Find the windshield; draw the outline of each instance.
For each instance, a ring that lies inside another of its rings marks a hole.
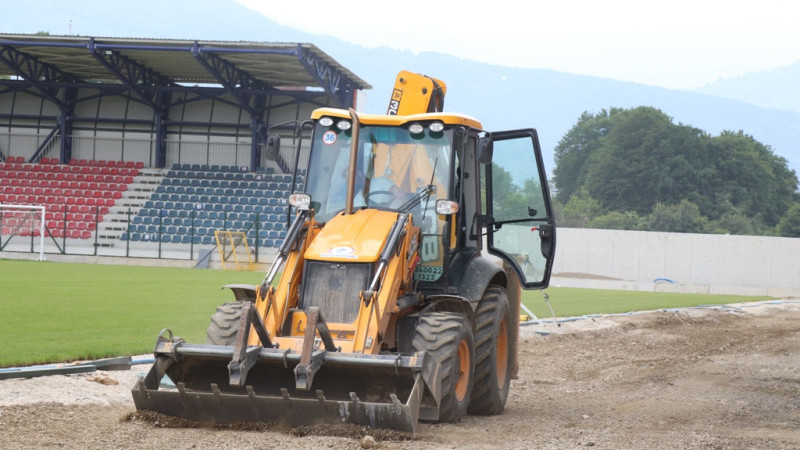
[[[451,131],[433,132],[426,128],[423,133],[412,135],[406,128],[362,125],[359,134],[358,152],[355,163],[356,173],[354,200],[354,208],[366,206],[411,212],[417,225],[425,229],[423,223],[430,223],[432,229],[436,228],[436,217],[434,207],[436,199],[447,198],[450,184],[451,150]],[[321,222],[325,222],[345,208],[351,137],[351,130],[343,131],[334,127],[326,128],[318,124],[314,132],[306,180],[306,191],[311,197],[316,219]],[[424,193],[430,184],[434,186],[433,192]]]

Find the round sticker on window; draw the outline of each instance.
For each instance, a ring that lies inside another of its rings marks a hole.
[[[322,137],[322,140],[324,144],[330,145],[335,143],[337,139],[337,134],[333,131],[328,130],[324,133]]]

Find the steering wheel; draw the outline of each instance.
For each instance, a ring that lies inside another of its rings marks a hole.
[[[374,205],[382,207],[390,207],[395,200],[395,195],[391,191],[387,190],[375,190],[377,191],[372,191],[367,194],[365,200],[368,205]],[[382,202],[376,201],[371,197],[375,196],[379,196],[383,195],[387,196],[388,200]]]

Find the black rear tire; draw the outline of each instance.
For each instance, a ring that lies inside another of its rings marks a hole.
[[[488,287],[476,310],[475,357],[475,376],[468,413],[474,415],[496,415],[502,413],[505,407],[508,394],[511,375],[512,350],[511,345],[512,319],[505,289],[499,286],[492,286]]]
[[[441,389],[442,393],[439,411],[439,422],[459,422],[466,413],[472,389],[474,361],[474,352],[473,333],[470,325],[466,318],[459,314],[442,312],[435,312],[422,315],[419,320],[412,343],[414,350],[426,352],[440,363],[440,373],[442,377]]]
[[[231,346],[235,345],[235,341],[242,313],[243,302],[238,301],[225,303],[217,307],[215,313],[211,316],[210,323],[207,329],[207,344],[216,345]]]

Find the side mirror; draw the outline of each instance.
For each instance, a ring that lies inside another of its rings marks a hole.
[[[280,137],[277,135],[268,135],[266,143],[266,152],[265,157],[269,160],[273,161],[277,159],[280,151]]]
[[[478,145],[478,160],[480,164],[488,164],[492,162],[493,152],[493,145],[492,141],[490,137],[484,137],[479,140]]]

